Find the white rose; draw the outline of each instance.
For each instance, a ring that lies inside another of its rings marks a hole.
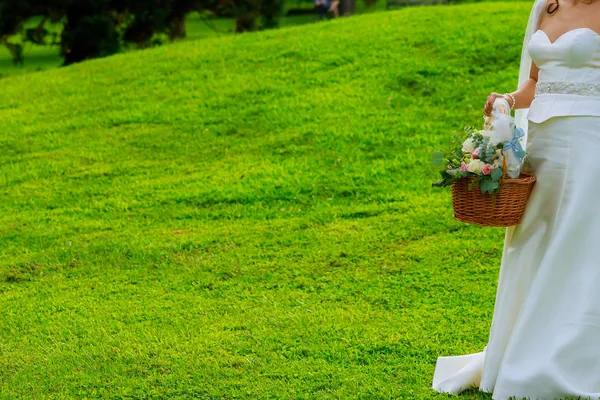
[[[463,145],[462,149],[463,153],[468,153],[470,154],[474,152],[475,150],[475,143],[472,138],[468,138],[463,144]]]
[[[477,174],[481,174],[482,168],[484,167],[485,163],[478,159],[474,159],[469,162],[468,167],[468,171]]]

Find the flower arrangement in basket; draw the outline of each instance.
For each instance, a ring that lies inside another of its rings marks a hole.
[[[521,143],[524,134],[523,130],[515,126],[514,120],[510,115],[510,108],[504,99],[496,99],[491,117],[487,118],[483,130],[476,130],[469,127],[465,128],[466,137],[459,137],[449,154],[434,153],[433,164],[445,167],[441,172],[442,179],[432,185],[438,187],[452,186],[452,199],[455,217],[458,221],[484,226],[499,226],[506,227],[516,225],[520,222],[536,179],[534,175],[521,171],[526,154]]]

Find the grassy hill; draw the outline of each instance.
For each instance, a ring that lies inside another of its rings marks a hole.
[[[8,49],[4,46],[0,46],[0,78],[9,78],[17,75],[57,68],[63,63],[63,59],[60,55],[60,47],[57,45],[35,45],[31,43],[26,43],[24,49],[25,60],[24,65],[20,66],[14,65],[13,59]],[[224,35],[229,35],[235,33],[235,22],[233,19],[221,18],[215,18],[207,20],[197,13],[191,13],[188,17],[186,23],[187,36],[185,41],[204,39]],[[282,28],[292,25],[300,25],[310,23],[317,20],[317,14],[313,15],[285,17],[280,19],[280,25]],[[61,29],[61,24],[47,27],[59,33]],[[34,19],[29,23],[33,26],[37,26],[40,21],[39,19]],[[132,52],[137,49],[134,47],[130,47],[124,51]],[[13,40],[18,42],[20,39],[14,38]]]
[[[445,145],[449,133],[465,124],[480,125],[482,103],[489,92],[513,90],[529,3],[488,3],[474,5],[407,9],[300,27],[179,44],[80,64],[72,67],[3,80],[0,89],[0,221],[0,394],[5,398],[436,398],[429,388],[436,356],[481,351],[487,340],[502,245],[503,230],[472,227],[453,221],[448,192],[429,188],[436,175],[429,154]],[[488,398],[475,392],[463,398]]]

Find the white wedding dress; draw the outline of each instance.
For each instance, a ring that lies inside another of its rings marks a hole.
[[[540,70],[535,98],[528,112],[529,126],[527,149],[532,171],[538,178],[521,224],[507,229],[499,278],[496,301],[489,340],[483,352],[464,356],[438,358],[432,386],[439,392],[458,393],[472,386],[493,394],[493,399],[506,400],[510,398],[557,399],[572,396],[600,399],[600,35],[591,29],[581,28],[566,32],[553,43],[543,31],[539,30],[532,35],[526,50]]]

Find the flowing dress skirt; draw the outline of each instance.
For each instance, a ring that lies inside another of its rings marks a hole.
[[[440,392],[457,393],[470,387],[478,387],[485,392],[493,392],[494,400],[506,400],[512,397],[544,400],[572,396],[600,399],[600,117],[578,117],[555,117],[539,124],[530,122],[527,148],[531,171],[538,177],[521,224],[507,229],[489,341],[483,352],[464,356],[438,358],[432,387]]]

